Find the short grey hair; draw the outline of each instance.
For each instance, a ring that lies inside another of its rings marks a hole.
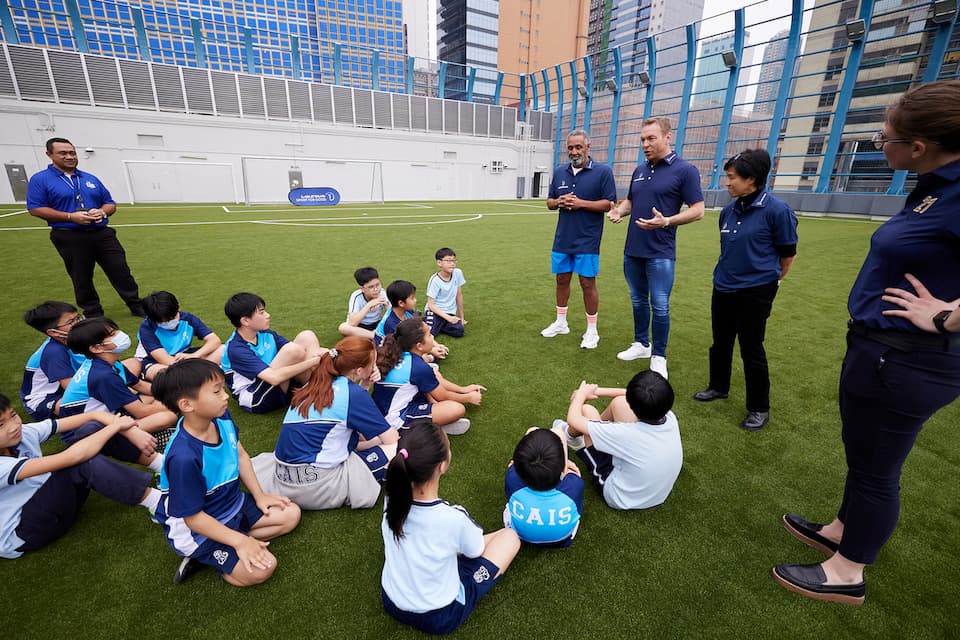
[[[584,138],[585,145],[590,145],[590,139],[588,134],[585,130],[581,129],[575,129],[570,132],[567,137],[568,138],[576,136],[580,136]]]

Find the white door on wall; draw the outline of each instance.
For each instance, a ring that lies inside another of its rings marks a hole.
[[[127,165],[129,173],[133,198],[135,202],[179,202],[183,198],[175,166],[170,164],[158,163],[137,163]]]
[[[131,161],[126,163],[134,202],[235,202],[233,170],[230,164]]]

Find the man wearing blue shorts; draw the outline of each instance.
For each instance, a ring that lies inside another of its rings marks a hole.
[[[599,255],[605,213],[616,203],[616,187],[611,169],[589,157],[590,141],[584,130],[574,130],[568,135],[567,144],[569,163],[556,169],[548,192],[547,207],[551,210],[559,210],[558,219],[552,253],[552,273],[556,274],[556,320],[540,332],[545,338],[569,333],[567,310],[573,271],[578,274],[582,291],[588,327],[582,338],[581,348],[594,349],[598,346],[599,338],[596,325],[599,299],[596,283],[599,266]]]

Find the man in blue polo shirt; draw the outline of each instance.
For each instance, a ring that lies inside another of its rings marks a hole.
[[[30,214],[46,221],[51,229],[51,241],[60,255],[73,284],[76,301],[87,317],[103,316],[103,309],[93,281],[94,264],[99,264],[134,316],[144,317],[137,285],[127,264],[125,253],[116,236],[116,232],[108,226],[108,219],[116,210],[116,204],[106,187],[92,174],[77,169],[78,160],[75,148],[69,140],[62,138],[51,138],[46,143],[46,153],[52,162],[46,169],[33,175],[28,183],[27,206]]]
[[[634,341],[628,349],[617,354],[622,361],[651,357],[650,368],[667,378],[666,350],[669,332],[669,297],[673,286],[676,255],[676,227],[699,220],[704,214],[704,202],[699,171],[671,150],[671,124],[667,118],[657,117],[644,120],[641,132],[641,142],[646,162],[638,166],[633,173],[627,199],[609,212],[609,219],[616,224],[629,213],[630,221],[624,251],[624,274],[630,291],[634,322]],[[650,343],[652,307],[652,349]],[[687,210],[680,212],[682,204],[687,204]]]
[[[574,130],[567,137],[567,149],[570,163],[555,170],[548,194],[547,207],[551,210],[559,209],[558,220],[552,252],[552,271],[556,276],[556,320],[540,332],[545,338],[570,333],[567,321],[567,306],[570,294],[572,273],[577,271],[582,291],[588,327],[581,340],[581,348],[595,349],[600,341],[597,330],[598,294],[595,281],[599,270],[599,254],[605,214],[616,201],[616,187],[611,169],[589,157],[590,141],[584,130]]]

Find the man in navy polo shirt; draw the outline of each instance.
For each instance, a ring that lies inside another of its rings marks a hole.
[[[30,214],[46,221],[51,229],[51,241],[60,255],[73,284],[77,304],[87,317],[103,316],[103,309],[93,282],[94,265],[98,263],[134,316],[144,317],[137,285],[127,264],[125,253],[116,236],[116,232],[108,226],[108,217],[116,211],[116,205],[110,193],[98,178],[77,168],[78,161],[75,148],[69,140],[62,138],[51,138],[46,143],[46,153],[52,162],[46,169],[35,174],[30,179],[27,192],[27,207]]]
[[[578,272],[587,320],[587,329],[582,337],[581,348],[595,349],[600,341],[597,330],[598,294],[595,281],[599,270],[599,254],[605,214],[616,201],[616,187],[611,169],[589,157],[590,141],[584,130],[574,130],[567,137],[567,149],[570,163],[555,170],[548,194],[547,208],[559,211],[552,253],[552,271],[556,276],[556,320],[540,332],[545,338],[569,333],[567,310],[573,272]]]
[[[669,297],[673,286],[676,255],[676,227],[699,220],[704,214],[704,201],[699,170],[672,151],[670,122],[667,118],[657,117],[643,121],[641,141],[646,162],[638,166],[633,173],[627,199],[611,210],[607,217],[616,224],[629,213],[630,219],[624,250],[624,274],[630,291],[634,321],[634,341],[628,349],[617,354],[622,361],[651,357],[650,368],[667,378],[666,350],[669,332]],[[650,343],[652,307],[652,349]],[[682,204],[687,204],[687,210],[680,212]]]

